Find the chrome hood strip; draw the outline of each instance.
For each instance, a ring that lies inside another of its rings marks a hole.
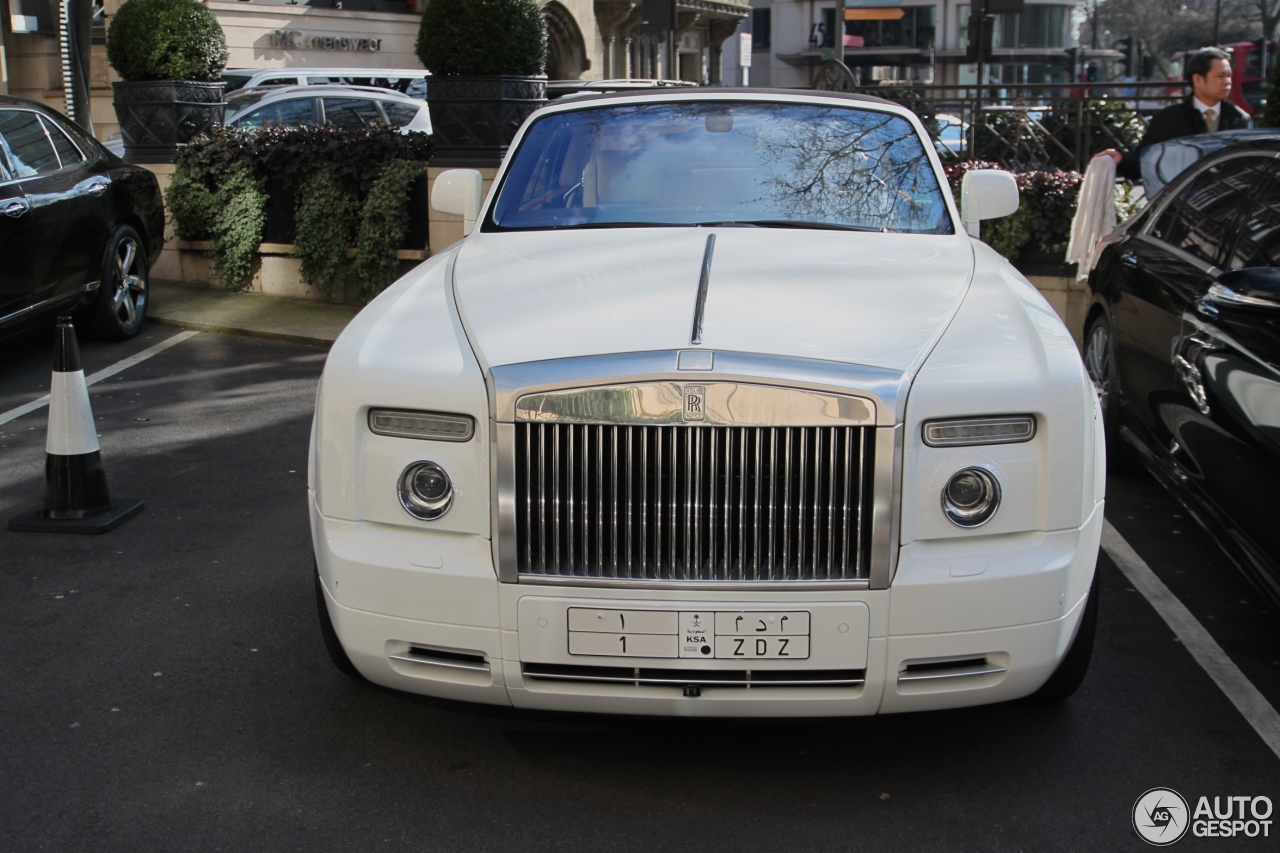
[[[702,345],[703,323],[709,285],[710,274],[716,238],[715,234],[710,234],[707,239],[705,251],[702,265],[693,321],[690,345]]]
[[[861,397],[757,384],[708,382],[699,375],[697,385],[674,382],[630,383],[524,394],[517,399],[515,416],[518,421],[533,422],[619,425],[676,425],[694,423],[706,426],[768,427],[801,426],[822,427],[875,425],[875,405]]]
[[[845,398],[854,397],[871,405],[870,419],[860,413],[856,422],[884,427],[902,423],[904,416],[903,406],[912,374],[890,369],[792,357],[716,351],[713,370],[698,374],[698,383],[706,386],[727,383],[833,393]],[[522,397],[583,389],[592,386],[687,383],[690,375],[677,372],[678,350],[585,356],[491,367],[490,406],[495,421],[508,424],[528,418],[538,407],[531,398],[518,407]],[[517,413],[518,408],[525,411],[523,419]]]

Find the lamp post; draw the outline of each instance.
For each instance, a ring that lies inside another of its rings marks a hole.
[[[836,8],[836,13],[835,32],[834,37],[836,42],[835,47],[835,57],[841,64],[845,64],[845,46],[844,41],[846,0],[838,0]]]

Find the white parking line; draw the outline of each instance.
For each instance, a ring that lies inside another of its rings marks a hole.
[[[145,350],[130,356],[91,375],[86,378],[86,385],[90,386],[102,380],[115,375],[157,354],[200,333],[196,331],[183,331]],[[47,394],[42,397],[24,405],[0,414],[0,426],[31,412],[36,411],[48,405],[50,398]]]
[[[1276,755],[1280,758],[1280,715],[1232,661],[1202,625],[1157,576],[1109,522],[1104,522],[1101,546],[1134,587],[1143,594],[1170,627],[1181,642]]]

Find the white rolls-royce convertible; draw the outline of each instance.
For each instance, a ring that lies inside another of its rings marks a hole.
[[[332,347],[318,390],[308,484],[319,615],[328,650],[340,670],[381,685],[436,697],[562,711],[703,716],[859,715],[965,706],[1027,697],[1061,700],[1077,689],[1088,666],[1097,615],[1095,568],[1103,520],[1104,446],[1096,395],[1068,331],[1032,285],[976,237],[982,222],[1017,210],[1017,184],[1007,172],[967,173],[958,210],[925,130],[909,110],[877,99],[828,93],[697,89],[558,100],[525,123],[485,197],[479,171],[442,171],[432,187],[435,208],[461,217],[465,236],[389,288],[360,313]]]

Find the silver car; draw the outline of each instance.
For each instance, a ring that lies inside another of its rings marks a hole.
[[[422,69],[327,67],[286,67],[263,69],[226,69],[222,76],[226,94],[269,86],[319,85],[356,85],[393,89],[425,100],[428,73]]]
[[[224,121],[226,127],[260,127],[277,126],[292,127],[329,124],[342,128],[359,128],[382,122],[405,132],[414,131],[430,133],[432,129],[426,102],[391,90],[371,87],[331,86],[266,87],[235,93],[227,97]]]
[[[233,93],[225,100],[224,125],[228,127],[291,127],[332,125],[344,128],[358,128],[380,123],[397,128],[404,132],[416,131],[431,133],[432,127],[426,102],[391,90],[369,87],[347,86],[292,86],[288,87],[266,87]],[[122,135],[116,132],[102,144],[118,156],[125,154]]]

